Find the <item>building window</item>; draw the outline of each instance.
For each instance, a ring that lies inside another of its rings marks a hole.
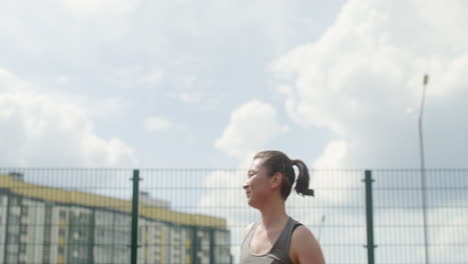
[[[20,224],[20,229],[22,234],[23,234],[27,233],[28,227],[28,225],[23,225],[25,224],[21,225]]]
[[[21,214],[24,216],[28,216],[28,207],[24,206],[23,208],[22,206]]]
[[[25,254],[26,252],[26,244],[24,243],[20,243],[19,248],[20,255],[21,254]]]

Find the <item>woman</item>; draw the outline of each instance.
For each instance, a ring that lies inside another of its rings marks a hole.
[[[308,228],[289,217],[285,210],[285,202],[291,191],[295,178],[294,165],[298,170],[298,176],[296,181],[295,190],[298,194],[313,196],[313,190],[308,189],[309,181],[309,174],[306,166],[301,160],[290,160],[284,153],[277,151],[264,151],[255,155],[248,172],[248,180],[243,184],[248,200],[248,204],[261,212],[261,220],[248,226],[244,232],[244,238],[241,249],[240,264],[272,264],[276,263],[289,264],[321,264],[325,263],[319,244]]]

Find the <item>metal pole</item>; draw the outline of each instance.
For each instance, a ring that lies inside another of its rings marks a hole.
[[[365,186],[366,211],[367,240],[367,246],[366,244],[368,259],[368,264],[375,264],[375,257],[374,250],[377,246],[374,243],[374,238],[373,213],[373,209],[372,186],[372,182],[374,181],[372,178],[372,173],[370,170],[366,170],[365,173],[365,180],[364,178]]]
[[[317,241],[320,242],[321,231],[325,221],[325,214],[323,214],[321,218],[321,222],[318,229]]]
[[[131,236],[131,264],[137,264],[137,259],[138,239],[138,226],[139,204],[139,182],[142,178],[139,178],[139,170],[133,170],[133,179],[132,177],[133,185],[132,210]]]
[[[421,190],[422,199],[423,219],[424,234],[425,256],[425,260],[426,264],[429,264],[430,262],[428,238],[427,217],[427,201],[426,182],[425,167],[424,152],[423,129],[422,125],[424,108],[426,90],[426,86],[428,82],[428,76],[429,75],[425,74],[423,80],[423,91],[421,100],[419,120],[418,125],[419,123],[419,137],[420,149],[421,183],[422,192]]]

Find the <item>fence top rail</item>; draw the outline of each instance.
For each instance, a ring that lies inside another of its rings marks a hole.
[[[132,205],[130,200],[116,198],[90,193],[79,191],[72,191],[29,183],[16,179],[9,175],[0,175],[0,190],[8,191],[10,193],[21,195],[25,197],[62,204],[73,205],[95,208],[107,208],[130,214]],[[162,221],[167,221],[179,224],[198,226],[214,226],[224,228],[227,226],[225,219],[217,217],[207,216],[199,214],[192,214],[175,211],[165,208],[150,207],[140,202],[140,215],[149,218]]]

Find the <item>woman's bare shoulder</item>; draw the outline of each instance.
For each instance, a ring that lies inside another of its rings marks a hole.
[[[325,264],[322,252],[319,244],[317,240],[309,229],[303,225],[299,225],[294,231],[292,235],[291,242],[291,249],[290,253],[294,264],[314,263],[317,264]]]
[[[253,222],[251,223],[244,228],[243,234],[243,238],[245,239],[247,235],[254,225],[255,223]]]

